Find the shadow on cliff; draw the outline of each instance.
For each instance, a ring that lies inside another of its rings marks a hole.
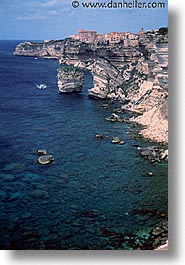
[[[177,217],[179,213],[181,204],[178,200],[178,181],[180,176],[178,159],[176,159],[178,151],[177,149],[180,144],[178,128],[180,123],[180,116],[178,112],[177,103],[180,97],[180,87],[178,75],[178,57],[179,51],[177,51],[176,43],[180,34],[179,30],[179,18],[176,10],[169,10],[169,17],[170,37],[169,48],[170,52],[169,60],[170,64],[169,73],[169,93],[170,97],[169,104],[169,140],[170,144],[169,171],[169,229],[169,251],[93,251],[11,251],[9,256],[10,260],[14,261],[16,260],[23,263],[27,261],[37,261],[35,260],[46,262],[60,262],[67,263],[68,261],[75,262],[80,261],[83,263],[103,261],[104,262],[108,261],[109,262],[115,263],[115,261],[138,261],[138,259],[151,263],[151,257],[156,261],[163,260],[168,262],[175,261],[178,256],[178,251],[179,247],[178,245],[180,234],[180,228],[177,227]],[[176,139],[175,143],[172,139]]]
[[[82,92],[86,95],[88,95],[88,89],[89,89],[93,87],[93,78],[92,74],[89,70],[85,70],[85,78],[83,87],[83,91]]]

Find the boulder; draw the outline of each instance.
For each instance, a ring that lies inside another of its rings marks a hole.
[[[106,118],[107,121],[116,122],[122,122],[125,120],[123,119],[118,115],[114,113],[112,113],[110,117]]]
[[[156,238],[152,245],[154,249],[160,246],[160,238]]]
[[[95,137],[98,139],[104,139],[108,138],[108,136],[101,134],[98,133],[98,135],[97,133]]]
[[[112,139],[112,143],[117,144],[118,144],[122,141],[118,138],[120,137],[113,137]]]
[[[101,139],[103,139],[103,135],[101,134],[96,134],[96,138]]]
[[[163,229],[159,227],[155,227],[152,231],[152,235],[157,236],[163,233],[165,231]]]
[[[154,175],[152,172],[148,172],[147,175],[148,176],[150,177]]]
[[[168,222],[164,222],[162,225],[162,229],[163,228],[165,232],[168,232]]]
[[[168,150],[163,151],[160,155],[160,159],[163,160],[168,160]]]
[[[164,152],[164,150],[159,148],[160,147],[154,146],[150,147],[141,148],[137,149],[140,150],[140,155],[142,156],[146,159],[147,159],[151,162],[162,162],[160,161],[166,159],[167,155],[167,152]]]
[[[124,145],[126,143],[124,141],[120,141],[119,144],[120,145]]]
[[[150,156],[152,154],[152,150],[145,149],[143,150],[142,150],[140,154],[142,154],[140,155],[145,157],[146,156]]]
[[[37,161],[38,163],[42,165],[46,165],[54,161],[54,157],[51,155],[43,155],[39,157]]]

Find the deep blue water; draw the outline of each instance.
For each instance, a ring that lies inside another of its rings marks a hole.
[[[87,71],[83,93],[64,95],[58,93],[56,78],[58,62],[53,59],[47,59],[13,56],[13,51],[18,42],[12,41],[0,41],[0,171],[0,245],[1,249],[130,249],[146,240],[152,227],[165,220],[158,216],[157,211],[164,211],[167,215],[167,163],[156,163],[152,164],[140,157],[135,143],[140,146],[153,145],[143,140],[134,140],[128,132],[129,124],[113,123],[105,121],[115,106],[110,104],[110,108],[104,109],[101,105],[108,102],[89,99],[87,95],[87,89],[92,86],[92,76]],[[36,163],[37,158],[36,149],[47,149],[50,154],[54,155],[55,160],[51,165],[43,166]],[[125,141],[126,145],[115,145],[111,143],[111,136],[118,136]],[[109,139],[103,140],[94,138],[96,133],[102,133],[108,135]],[[42,83],[47,85],[46,90],[40,90],[35,86]],[[153,177],[145,177],[148,171],[155,173]],[[139,209],[138,214],[133,214],[133,209]]]

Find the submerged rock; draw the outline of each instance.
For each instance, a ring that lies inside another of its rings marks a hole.
[[[8,200],[11,201],[11,202],[19,199],[22,198],[22,193],[18,192],[13,192],[15,193],[10,194],[10,196]]]
[[[153,227],[151,231],[150,230],[150,235],[144,243],[140,245],[140,249],[143,250],[153,249],[154,250],[168,250],[168,222],[166,221],[161,225]],[[165,226],[165,230],[164,228]]]
[[[39,164],[46,165],[54,161],[54,157],[51,155],[43,155],[39,157],[37,161]]]
[[[45,190],[37,189],[33,191],[32,190],[31,195],[36,198],[41,198],[47,196],[48,196],[48,192]]]

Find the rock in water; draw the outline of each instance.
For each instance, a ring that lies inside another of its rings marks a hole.
[[[149,160],[151,162],[161,162],[163,160],[167,160],[168,158],[168,150],[165,150],[165,151],[156,146],[148,146],[150,147],[138,148],[139,151],[140,149],[140,155],[144,157],[144,158]]]
[[[58,68],[58,76],[57,74],[58,80],[58,84],[59,92],[62,93],[68,93],[77,92],[81,92],[83,86],[84,80],[84,72],[80,68],[72,66],[73,65],[68,65],[60,68]]]
[[[126,143],[123,141],[119,139],[121,138],[117,137],[113,137],[112,139],[112,143],[115,144],[123,145]]]
[[[159,227],[155,227],[152,231],[152,235],[157,236],[163,233],[165,231],[163,229]]]
[[[47,155],[47,150],[43,149],[38,149],[37,152],[38,155]]]
[[[112,143],[117,144],[118,144],[122,141],[118,138],[120,137],[113,137],[112,139]]]
[[[109,137],[107,135],[99,134],[100,133],[96,134],[95,138],[96,137],[98,139],[105,139]]]
[[[120,145],[124,145],[126,143],[124,141],[120,141],[119,144]]]
[[[39,164],[46,165],[52,162],[53,160],[54,162],[54,157],[51,155],[43,155],[39,157],[37,161]]]
[[[103,139],[103,134],[96,134],[96,138],[101,139]]]
[[[155,175],[151,172],[147,172],[147,176],[151,177],[151,176]]]

